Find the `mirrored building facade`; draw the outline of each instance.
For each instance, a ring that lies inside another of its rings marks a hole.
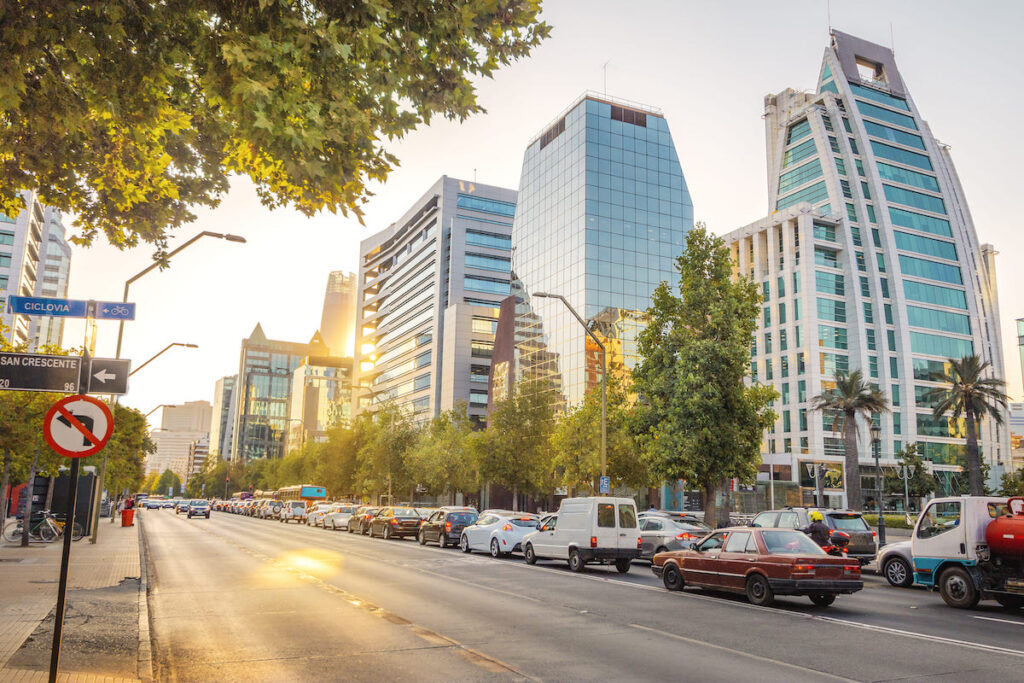
[[[562,295],[587,320],[609,350],[609,366],[629,370],[637,362],[636,339],[653,290],[662,280],[677,281],[673,260],[681,254],[686,234],[693,224],[692,203],[667,123],[659,109],[589,93],[580,97],[527,146],[523,162],[517,211],[512,232],[514,277],[517,291],[515,338],[515,375],[545,378],[567,404],[580,403],[587,389],[600,381],[600,354],[578,323],[559,300],[534,296],[538,292]]]

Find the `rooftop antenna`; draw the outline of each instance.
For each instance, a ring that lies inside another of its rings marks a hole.
[[[478,169],[474,168],[474,183],[477,182],[477,170]]]
[[[831,9],[830,11],[831,4],[831,0],[827,0],[827,19],[828,31],[831,35]]]
[[[895,57],[894,35],[892,22],[890,22],[890,43],[891,51],[894,57]]]
[[[607,67],[610,61],[606,61],[603,65],[603,69],[604,81],[603,80],[604,88],[604,94],[607,98]]]

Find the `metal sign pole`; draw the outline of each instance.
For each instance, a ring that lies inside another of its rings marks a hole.
[[[71,547],[78,488],[78,481],[80,466],[80,458],[74,458],[71,463],[70,474],[70,486],[63,540],[63,545],[55,620],[49,674],[49,683],[56,683],[59,664],[63,625],[65,610],[70,551]]]

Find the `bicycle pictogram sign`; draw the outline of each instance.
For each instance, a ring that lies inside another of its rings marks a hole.
[[[66,457],[73,458],[88,457],[100,451],[106,444],[113,432],[113,416],[105,403],[91,396],[75,395],[62,399],[52,406],[44,418],[44,438],[53,450]]]

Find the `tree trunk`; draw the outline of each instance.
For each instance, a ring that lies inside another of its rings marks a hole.
[[[39,455],[39,447],[37,443],[35,450],[34,458],[31,465],[26,487],[26,499],[25,514],[21,544],[22,547],[29,547],[29,535],[34,489],[34,482]]]
[[[518,503],[518,487],[515,485],[513,485],[512,490],[512,510],[516,512],[520,511],[519,510]]]
[[[727,527],[731,525],[730,515],[732,510],[732,493],[730,489],[730,480],[726,477],[719,485],[722,492],[723,504],[718,510],[717,527]]]
[[[863,510],[857,441],[856,412],[847,412],[844,417],[844,446],[847,501],[848,508],[852,510]]]
[[[967,461],[969,492],[970,496],[984,496],[984,483],[982,476],[981,463],[977,440],[975,417],[972,409],[969,405],[965,411],[967,438]]]
[[[717,527],[717,510],[716,499],[718,491],[718,486],[713,482],[709,481],[705,481],[702,487],[702,506],[704,510],[704,522],[710,527]]]
[[[8,495],[8,490],[12,457],[9,449],[5,447],[4,450],[2,470],[2,477],[0,477],[0,527],[5,522],[7,517]]]

